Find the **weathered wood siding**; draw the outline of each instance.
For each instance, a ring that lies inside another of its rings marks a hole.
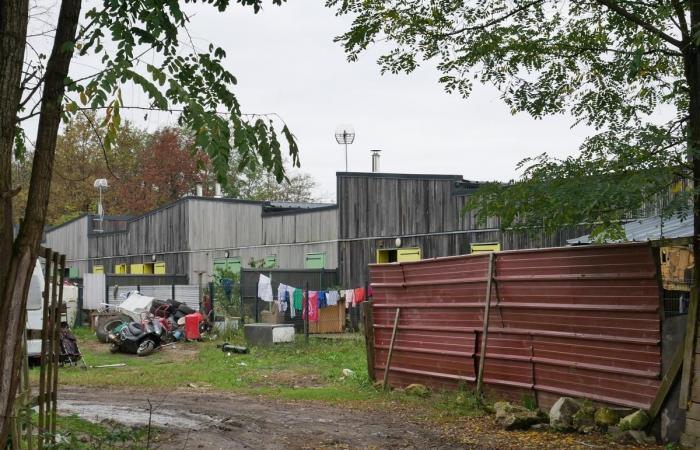
[[[276,254],[278,268],[304,268],[305,254],[310,253],[322,252],[326,254],[325,268],[332,269],[338,267],[337,246],[338,208],[327,208],[280,213],[263,213],[263,205],[246,202],[213,202],[194,198],[190,203],[190,280],[197,280],[196,271],[202,271],[208,274],[212,272],[214,259],[224,258],[227,250],[230,257],[238,257],[244,267],[249,267],[250,260],[259,261]],[[217,238],[203,237],[197,233],[210,233]],[[230,224],[222,226],[211,226],[218,223]]]
[[[367,264],[375,262],[377,248],[393,248],[395,237],[402,237],[402,247],[420,247],[424,258],[458,255],[469,253],[471,243],[500,242],[503,249],[537,248],[566,245],[566,239],[586,234],[582,227],[575,227],[550,235],[509,232],[504,235],[499,231],[500,221],[496,218],[491,218],[484,224],[477,224],[474,212],[463,211],[469,196],[462,187],[464,181],[461,176],[439,175],[416,175],[357,173],[338,173],[337,190],[339,213],[339,266],[342,283],[347,286],[362,286],[368,278]]]
[[[90,233],[89,238],[90,269],[96,264],[103,265],[107,273],[114,273],[114,265],[121,264],[152,263],[152,255],[156,255],[157,261],[164,261],[166,265],[166,272],[173,274],[183,274],[188,272],[188,259],[181,252],[188,250],[188,238],[187,201],[178,201],[131,220],[120,226],[124,231],[118,231],[98,233]]]
[[[87,240],[88,226],[88,216],[83,216],[47,231],[45,237],[45,246],[66,255],[66,267],[77,267],[81,276],[88,271],[88,244]]]

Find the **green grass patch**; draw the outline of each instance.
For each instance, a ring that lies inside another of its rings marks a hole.
[[[106,421],[99,423],[94,423],[74,415],[58,415],[56,421],[55,444],[52,444],[51,433],[43,432],[43,448],[66,450],[83,450],[142,449],[146,448],[149,438],[152,443],[158,440],[157,430],[151,429],[150,436],[147,427],[129,427],[117,423]],[[37,429],[38,415],[34,413],[32,417],[33,437],[33,446],[37,446]],[[22,448],[26,447],[26,435],[22,434]]]

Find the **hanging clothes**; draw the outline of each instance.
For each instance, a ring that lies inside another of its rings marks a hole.
[[[273,294],[271,280],[270,278],[264,275],[260,274],[259,278],[258,287],[258,291],[257,296],[262,300],[268,302],[273,302]]]
[[[318,308],[324,308],[328,306],[327,301],[327,293],[324,291],[319,291],[318,294]]]
[[[281,283],[277,287],[277,310],[280,312],[284,312],[284,306],[281,305],[284,301],[284,293],[286,292],[285,285]]]
[[[365,289],[362,287],[354,289],[354,302],[353,304],[354,306],[361,303],[365,301]]]
[[[296,309],[294,306],[294,296],[295,288],[290,286],[286,286],[287,289],[286,296],[289,305],[290,317],[291,318],[295,318],[296,316]]]
[[[280,283],[278,287],[277,300],[278,311],[282,313],[284,313],[287,309],[287,304],[285,300],[285,296],[287,295],[287,286],[281,283]]]
[[[349,308],[350,306],[354,306],[354,296],[355,294],[353,289],[349,289],[345,290],[345,298],[346,308]]]
[[[308,296],[309,298],[307,303],[308,307],[308,320],[311,322],[315,322],[319,320],[318,313],[318,296],[319,292],[315,291],[309,291]]]
[[[290,316],[294,318],[294,308],[290,308],[290,298],[289,291],[285,290],[283,294],[283,299],[282,303],[284,308],[283,312],[286,312],[289,308],[290,310]]]
[[[340,297],[340,293],[337,291],[330,291],[326,293],[327,305],[329,306],[333,306],[337,305],[338,302]]]
[[[293,303],[294,309],[298,311],[302,311],[303,309],[303,290],[301,289],[295,288],[293,294]]]

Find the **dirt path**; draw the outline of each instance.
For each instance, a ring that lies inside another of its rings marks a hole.
[[[163,430],[157,448],[172,449],[406,449],[455,449],[464,447],[446,441],[444,437],[398,414],[347,410],[336,407],[307,403],[298,403],[221,393],[181,391],[167,392],[146,392],[122,391],[96,387],[85,388],[65,386],[60,390],[59,409],[60,413],[74,413],[88,420],[97,421],[108,419],[130,425],[147,425],[149,416],[147,399],[153,404],[152,423]]]

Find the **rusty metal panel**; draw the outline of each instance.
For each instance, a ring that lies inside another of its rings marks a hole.
[[[501,252],[496,252],[488,342],[484,372],[485,385],[500,390],[530,390],[545,394],[581,396],[608,403],[641,408],[649,407],[660,384],[661,359],[660,286],[656,264],[651,248],[645,243]],[[488,265],[487,253],[402,263],[370,265],[375,333],[375,370],[384,371],[396,307],[402,308],[389,380],[397,385],[419,382],[442,388],[475,381],[481,351]]]

